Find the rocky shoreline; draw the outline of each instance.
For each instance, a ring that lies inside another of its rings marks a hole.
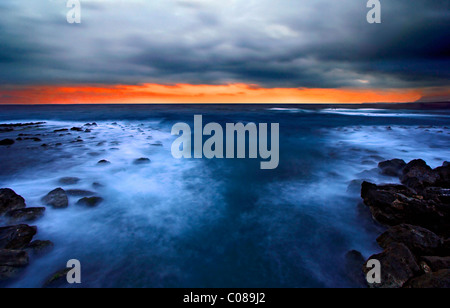
[[[359,282],[363,281],[370,270],[367,265],[368,261],[374,259],[381,262],[381,283],[367,285],[372,288],[450,288],[450,165],[447,161],[440,167],[433,169],[422,160],[414,160],[408,163],[398,159],[379,163],[380,173],[390,176],[398,177],[402,184],[377,185],[364,181],[361,188],[361,196],[376,222],[389,228],[377,238],[377,242],[384,252],[369,257],[366,262],[358,251],[352,251],[347,255],[347,259],[353,259],[354,263],[362,265],[363,276],[356,276]]]

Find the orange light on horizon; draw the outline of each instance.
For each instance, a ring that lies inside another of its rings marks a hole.
[[[425,89],[333,89],[311,88],[265,88],[255,85],[238,83],[225,85],[202,85],[182,84],[170,85],[152,84],[130,85],[71,85],[67,86],[57,85],[33,86],[0,86],[0,104],[139,104],[166,103],[170,104],[181,103],[191,104],[214,103],[295,103],[299,104],[316,103],[339,103],[343,104],[356,103],[391,103],[414,102],[422,98],[424,94]]]

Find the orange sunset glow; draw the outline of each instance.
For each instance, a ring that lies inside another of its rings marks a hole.
[[[226,85],[197,85],[185,84],[167,85],[153,84],[131,85],[110,85],[100,86],[96,85],[74,86],[13,86],[0,88],[0,104],[124,104],[167,103],[171,104],[178,103],[283,103],[296,103],[300,104],[313,103],[381,103],[390,102],[394,103],[409,102],[414,102],[422,98],[425,90],[419,89],[331,89],[309,88],[265,88],[254,85],[238,83]]]

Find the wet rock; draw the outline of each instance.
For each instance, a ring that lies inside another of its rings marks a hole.
[[[56,129],[58,130],[54,130],[54,133],[64,132],[68,132],[70,130],[68,129]]]
[[[96,164],[103,165],[109,165],[112,163],[107,160],[101,160]]]
[[[31,137],[33,138],[25,138],[25,140],[31,140],[35,142],[41,142],[42,140],[41,139],[36,137]]]
[[[369,260],[375,259],[381,262],[381,284],[370,284],[369,287],[374,288],[401,288],[406,282],[420,273],[420,268],[411,252],[404,244],[394,243],[387,248],[384,252],[375,255],[369,258]],[[366,276],[371,269],[366,267],[367,262],[363,268]]]
[[[22,250],[18,250],[0,249],[0,266],[22,267],[27,266],[29,263],[29,257],[27,252]]]
[[[365,264],[365,260],[363,256],[360,252],[355,250],[351,250],[346,254],[345,259],[345,264],[346,274],[350,281],[354,283],[356,287],[357,286],[362,288],[367,286],[367,282],[362,270],[361,270]]]
[[[140,159],[136,159],[134,162],[135,165],[140,165],[149,164],[151,162],[149,158],[138,158]]]
[[[4,188],[6,189],[0,189],[0,215],[3,215],[8,212],[13,210],[25,208],[26,206],[24,198],[18,195],[12,190],[8,188]]]
[[[41,147],[48,147],[48,145],[46,144],[42,144]]]
[[[99,197],[87,197],[80,199],[77,203],[77,205],[85,206],[90,207],[94,207],[98,206],[102,201],[103,203],[103,198]]]
[[[435,256],[425,256],[421,258],[423,259],[433,272],[435,272],[444,269],[450,269],[450,256],[443,257]]]
[[[358,179],[350,182],[347,188],[347,192],[352,193],[356,193],[361,191],[361,186],[364,181],[366,181],[368,180]]]
[[[0,266],[0,281],[8,281],[17,278],[20,274],[22,270],[22,268],[9,266]]]
[[[412,279],[405,284],[404,288],[450,288],[450,269],[439,270],[439,271],[423,275],[419,277]]]
[[[105,186],[100,183],[96,182],[95,182],[92,184],[93,188],[99,189],[97,188],[102,188]]]
[[[444,188],[450,188],[450,165],[445,166],[439,167],[433,170],[438,176],[439,177],[435,184],[435,186],[441,187]]]
[[[82,132],[83,130],[83,128],[79,127],[72,127],[71,130],[72,131]]]
[[[95,193],[91,191],[76,189],[71,189],[66,191],[67,195],[72,196],[78,197],[85,196],[91,196],[95,195]]]
[[[443,243],[442,239],[434,233],[422,227],[405,224],[399,225],[391,228],[381,235],[377,240],[378,244],[383,248],[387,248],[394,243],[401,243],[408,247],[415,255],[423,256],[426,255],[433,255],[437,254]]]
[[[32,126],[36,126],[46,124],[46,122],[33,122],[29,123],[24,123],[6,124],[0,124],[0,127],[19,127]]]
[[[67,281],[67,275],[71,269],[69,268],[65,268],[58,271],[53,274],[47,279],[43,285],[44,288],[54,288],[63,286],[68,284]]]
[[[405,185],[416,190],[422,190],[427,187],[432,185],[440,178],[432,169],[432,168],[427,165],[425,161],[418,159],[420,160],[414,160],[407,164],[403,170],[403,173],[401,177],[401,182]]]
[[[36,207],[34,208],[27,208],[14,210],[7,213],[6,212],[6,217],[8,217],[11,222],[16,222],[14,223],[23,222],[29,222],[34,221],[40,218],[44,215],[46,208],[42,207]]]
[[[21,224],[21,225],[2,227],[0,229],[0,249],[22,249],[28,245],[31,241],[34,236],[37,232],[37,227],[31,227],[27,225]]]
[[[63,185],[74,185],[78,183],[79,183],[80,179],[76,177],[63,177],[58,180],[59,183]]]
[[[387,161],[381,162],[380,162],[378,166],[380,170],[380,173],[384,175],[396,177],[401,177],[403,174],[403,170],[406,165],[407,165],[405,161],[400,159],[395,159]]]
[[[57,188],[49,193],[44,197],[42,198],[42,202],[47,205],[57,209],[66,208],[68,207],[69,203],[67,195],[65,191],[61,188]]]
[[[17,140],[15,141],[23,141],[23,138],[19,137],[15,139]]]
[[[0,141],[0,146],[9,146],[14,144],[15,142],[14,140],[10,139],[5,139]]]
[[[98,126],[97,123],[93,122],[95,123],[87,123],[83,125],[85,126],[90,126],[97,127]]]
[[[41,256],[48,253],[54,249],[54,245],[53,242],[49,241],[36,240],[34,241],[33,241],[24,248],[29,253],[37,256]]]
[[[445,161],[442,166],[445,167],[450,166],[450,162],[446,161]]]

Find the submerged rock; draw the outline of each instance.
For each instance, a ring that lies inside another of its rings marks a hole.
[[[57,209],[63,208],[67,208],[69,204],[68,198],[66,192],[61,188],[57,188],[42,198],[42,202],[47,205]]]
[[[380,162],[378,166],[380,170],[381,174],[389,176],[398,177],[402,176],[404,167],[407,165],[405,161],[400,159],[395,159],[387,161],[381,162]]]
[[[58,182],[63,185],[74,185],[78,183],[79,183],[80,179],[76,177],[62,177],[64,178],[60,178]]]
[[[27,252],[22,250],[18,250],[0,249],[0,266],[22,267],[27,266],[29,263],[29,257]]]
[[[0,146],[9,146],[14,144],[15,142],[14,140],[10,139],[5,139],[0,141]]]
[[[139,165],[148,164],[152,161],[148,158],[138,158],[140,159],[136,159],[134,162],[135,165]]]
[[[2,227],[0,229],[0,249],[22,249],[30,243],[37,232],[37,227],[31,227],[27,225],[21,224],[21,225]]]
[[[83,130],[83,128],[79,127],[72,127],[71,130],[72,131],[82,132]]]
[[[101,165],[108,165],[112,163],[107,160],[101,160],[96,164]]]
[[[24,249],[35,255],[40,256],[50,252],[52,249],[53,251],[54,246],[53,242],[49,241],[35,240],[26,246]]]
[[[0,281],[6,281],[14,279],[18,277],[22,270],[22,268],[10,266],[0,266]]]
[[[40,218],[44,215],[46,208],[42,207],[36,207],[34,208],[29,208],[19,209],[11,211],[10,211],[5,215],[13,222],[30,222],[36,220]]]
[[[103,203],[103,198],[99,197],[87,197],[80,199],[76,204],[78,205],[90,207],[94,207],[98,206],[102,201]]]
[[[26,206],[24,198],[15,193],[12,189],[6,188],[2,189],[0,189],[0,215],[6,214],[5,213],[13,210],[25,208]]]
[[[406,282],[420,273],[420,268],[411,252],[404,244],[394,243],[387,248],[384,252],[375,255],[369,258],[369,260],[375,259],[381,262],[381,284],[370,284],[369,287],[374,288],[401,288]],[[371,270],[365,266],[363,268],[366,275]]]
[[[44,288],[54,288],[63,286],[68,284],[67,281],[67,275],[71,269],[69,268],[65,268],[58,271],[53,274],[47,279],[43,285]]]
[[[71,189],[66,191],[66,193],[70,196],[80,197],[83,196],[91,196],[95,195],[95,193],[91,191],[76,189]]]

